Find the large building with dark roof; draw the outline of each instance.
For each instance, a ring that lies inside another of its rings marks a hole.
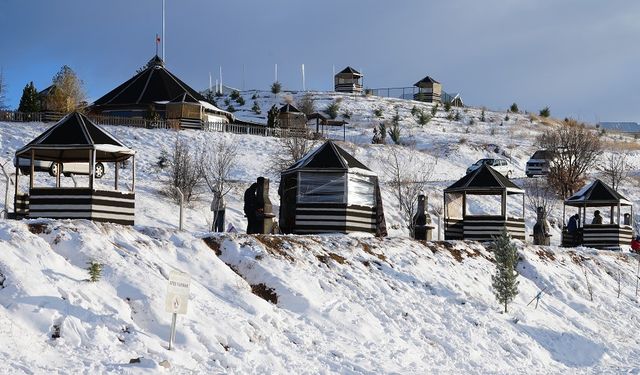
[[[167,111],[167,103],[188,103],[190,116],[193,117],[193,106],[198,107],[197,112],[201,122],[229,122],[233,121],[233,115],[216,107],[210,103],[198,92],[185,83],[167,69],[160,57],[156,56],[149,61],[144,69],[94,102],[91,107],[91,112],[99,115],[142,118],[146,118],[155,113],[164,119],[171,119],[171,113],[184,113],[180,110]],[[180,100],[187,97],[187,101]]]

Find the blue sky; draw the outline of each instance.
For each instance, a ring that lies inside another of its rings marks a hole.
[[[307,89],[330,90],[332,83],[332,66],[339,70],[349,65],[364,72],[366,86],[371,88],[410,86],[427,74],[442,82],[445,91],[460,92],[467,104],[505,110],[515,100],[523,110],[536,111],[548,105],[555,117],[569,116],[586,121],[640,121],[640,95],[637,72],[640,65],[640,1],[551,0],[522,1],[514,0],[401,0],[397,1],[379,0],[235,0],[226,2],[210,0],[167,0],[166,57],[168,68],[196,89],[207,88],[209,71],[216,75],[222,65],[224,83],[241,89],[243,82],[246,89],[266,89],[274,79],[274,64],[278,63],[279,79],[286,89],[301,90],[300,65],[305,63]],[[52,77],[64,63],[71,66],[83,80],[90,99],[96,99],[128,78],[155,53],[155,34],[161,32],[161,0],[117,0],[103,1],[69,0],[0,0],[0,63],[7,83],[9,104],[16,107],[24,85],[32,79],[39,90],[49,85]]]

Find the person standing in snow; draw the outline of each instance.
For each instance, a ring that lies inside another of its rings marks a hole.
[[[594,217],[592,221],[592,224],[595,225],[600,225],[603,223],[603,219],[601,215],[599,210],[596,210],[594,213]]]
[[[224,232],[225,213],[226,209],[226,205],[223,194],[217,189],[214,189],[213,194],[213,199],[211,205],[211,210],[213,213],[212,231],[217,232]]]
[[[256,216],[256,212],[257,196],[256,198],[257,183],[253,183],[244,193],[244,212],[248,222],[247,227],[246,233],[249,234],[255,233],[256,222],[257,218]]]
[[[579,243],[579,237],[578,228],[580,220],[580,215],[578,214],[574,214],[576,215],[571,216],[568,223],[567,227],[567,231],[568,233],[571,237],[572,241],[571,241],[574,246],[578,245]]]

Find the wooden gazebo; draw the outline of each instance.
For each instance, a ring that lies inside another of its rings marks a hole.
[[[362,93],[363,88],[362,81],[363,75],[359,72],[352,68],[348,66],[343,70],[335,75],[334,80],[334,88],[336,92],[358,93]]]
[[[564,202],[563,211],[563,218],[566,214],[566,206],[575,207],[581,219],[578,225],[577,232],[569,233],[566,224],[563,228],[562,239],[562,246],[571,247],[579,245],[601,249],[619,249],[623,246],[629,246],[633,235],[633,208],[632,203],[601,180],[597,179],[590,184],[584,187]],[[602,224],[592,224],[593,215],[587,216],[587,210],[592,211],[598,209],[604,214]],[[622,218],[625,213],[629,214],[626,222]]]
[[[307,120],[306,115],[293,105],[291,104],[286,104],[280,108],[278,117],[279,121],[280,128],[305,128]]]
[[[433,103],[440,103],[442,94],[442,85],[437,81],[430,76],[426,76],[421,80],[415,83],[414,86],[418,88],[418,92],[414,94],[414,100]]]
[[[468,174],[444,190],[444,210],[445,226],[444,231],[446,240],[472,240],[487,241],[500,234],[505,230],[515,239],[525,240],[524,205],[524,191],[507,178],[489,166],[484,165],[472,173]],[[494,212],[488,212],[468,203],[473,197],[483,196],[483,201],[487,201],[489,196],[493,196],[499,204]],[[508,202],[510,197],[517,198],[510,206]]]
[[[17,217],[42,218],[76,218],[112,222],[130,225],[134,225],[135,203],[135,153],[82,114],[75,112],[68,115],[15,153],[16,160],[28,158],[30,169],[28,193],[20,193],[18,167],[21,163],[16,163],[16,175],[14,211]],[[87,187],[62,187],[60,174],[64,163],[86,163],[89,178]],[[37,161],[49,161],[57,164],[55,187],[35,187],[35,165]],[[114,190],[102,190],[94,188],[95,176],[95,165],[99,162],[103,163],[110,162],[114,163]],[[131,158],[131,180],[130,191],[119,191],[119,175],[118,164]]]

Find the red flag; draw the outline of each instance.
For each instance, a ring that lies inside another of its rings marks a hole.
[[[159,44],[161,40],[160,39],[159,35],[157,33],[156,36],[156,43]]]

